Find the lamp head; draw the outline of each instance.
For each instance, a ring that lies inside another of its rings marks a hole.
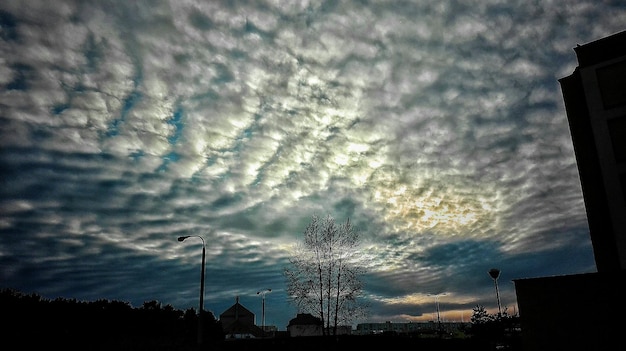
[[[488,273],[494,280],[498,278],[500,274],[500,270],[495,268],[492,268]]]
[[[180,242],[181,242],[190,237],[191,236],[181,236],[176,239]]]

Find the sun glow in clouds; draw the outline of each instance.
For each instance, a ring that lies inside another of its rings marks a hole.
[[[415,233],[427,231],[443,235],[464,235],[468,236],[479,235],[474,230],[479,227],[481,228],[480,234],[484,234],[485,228],[497,229],[491,222],[497,214],[497,202],[494,198],[490,199],[489,188],[482,189],[485,194],[481,194],[474,191],[460,191],[461,187],[456,192],[452,186],[439,193],[425,192],[418,188],[409,188],[405,185],[400,185],[397,189],[379,188],[373,197],[377,203],[386,204],[386,220],[397,224],[396,230],[400,230]]]

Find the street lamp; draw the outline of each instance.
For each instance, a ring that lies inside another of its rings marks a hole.
[[[257,292],[257,295],[261,294],[262,296],[262,332],[264,337],[265,335],[265,294],[271,292],[271,289],[267,288],[269,289],[267,289],[260,291]]]
[[[501,305],[499,295],[497,280],[500,274],[500,270],[495,268],[492,268],[488,273],[494,281],[495,288],[498,306],[499,312],[498,316],[499,318],[502,316]]]
[[[441,329],[440,314],[439,304],[438,300],[439,296],[444,296],[448,294],[446,293],[440,293],[438,294],[428,294],[428,296],[434,296],[436,301],[436,302],[437,322],[439,331],[440,333]]]
[[[205,242],[204,238],[198,235],[193,235],[191,236],[184,236],[178,237],[177,241],[181,242],[188,238],[192,237],[196,237],[202,239],[202,263],[201,272],[200,295],[199,299],[198,326],[197,341],[200,346],[203,342],[203,314],[204,292],[205,268]]]

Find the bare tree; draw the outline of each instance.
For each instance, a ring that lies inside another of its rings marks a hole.
[[[344,224],[337,225],[330,215],[324,218],[314,215],[311,221],[304,231],[304,241],[294,246],[294,254],[290,259],[291,267],[285,269],[284,273],[287,279],[287,292],[300,311],[309,313],[320,318],[324,322],[323,335],[327,335],[332,326],[333,335],[337,335],[337,326],[349,323],[366,312],[366,306],[356,301],[362,292],[362,284],[359,276],[364,273],[364,268],[358,263],[359,256],[358,249],[360,238],[358,233],[348,219]]]

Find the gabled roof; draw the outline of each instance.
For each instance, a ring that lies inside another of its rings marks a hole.
[[[220,314],[220,319],[225,318],[223,317],[238,319],[247,316],[254,316],[254,313],[253,313],[249,310],[239,303],[239,299],[237,296],[236,301],[236,303],[226,310]]]

